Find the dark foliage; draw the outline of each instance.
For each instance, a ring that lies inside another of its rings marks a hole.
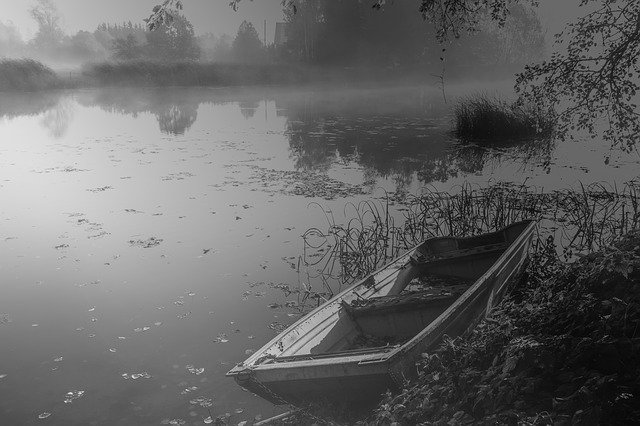
[[[554,113],[550,110],[545,110],[535,105],[512,104],[498,98],[492,98],[484,94],[476,94],[458,102],[454,109],[455,127],[456,133],[459,137],[473,139],[510,139],[537,136],[548,136],[553,132],[554,124]]]
[[[30,59],[20,59],[16,60],[6,59],[0,60],[0,91],[30,91],[60,87],[61,83],[58,77],[54,71],[40,62]]]
[[[295,67],[280,65],[234,64],[187,62],[159,62],[142,60],[118,63],[105,63],[89,65],[83,71],[83,76],[87,79],[89,84],[101,86],[220,86],[242,85],[295,83],[302,82],[305,74]]]
[[[555,251],[541,244],[528,269],[530,275],[519,292],[506,299],[503,304],[468,337],[444,343],[436,353],[424,355],[419,380],[395,397],[389,396],[376,412],[375,423],[386,424],[393,420],[403,424],[430,423],[534,424],[579,423],[637,424],[640,420],[638,393],[640,389],[640,341],[638,337],[640,322],[640,234],[630,234],[617,244],[590,255],[570,266],[561,263],[554,256]]]

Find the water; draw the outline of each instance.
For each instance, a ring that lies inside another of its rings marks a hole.
[[[435,91],[427,88],[333,89],[175,89],[153,90],[112,89],[29,95],[4,95],[0,101],[0,391],[0,418],[7,424],[180,424],[202,424],[228,412],[231,424],[283,411],[241,389],[223,374],[300,316],[300,293],[286,294],[280,288],[307,289],[308,278],[296,271],[302,248],[301,234],[310,227],[326,227],[325,214],[311,202],[315,201],[339,218],[346,203],[382,196],[385,191],[417,191],[426,186],[446,190],[465,181],[481,184],[499,180],[525,182],[550,189],[598,181],[621,182],[637,176],[638,157],[614,155],[608,165],[603,162],[608,148],[583,140],[553,144],[537,141],[485,146],[462,144],[450,134],[448,110]]]

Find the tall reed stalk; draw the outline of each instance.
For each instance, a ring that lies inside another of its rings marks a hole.
[[[376,269],[405,250],[430,237],[449,235],[465,237],[496,230],[523,219],[539,220],[539,238],[541,242],[551,235],[558,248],[558,254],[568,260],[610,244],[627,233],[640,228],[640,182],[633,180],[619,186],[596,183],[578,188],[546,192],[522,185],[499,183],[483,188],[466,184],[456,188],[450,193],[428,190],[420,196],[409,196],[396,205],[388,196],[382,200],[348,204],[344,210],[345,223],[337,223],[332,213],[325,211],[328,229],[311,228],[303,236],[305,247],[303,258],[308,266],[316,267],[321,275],[351,282]]]

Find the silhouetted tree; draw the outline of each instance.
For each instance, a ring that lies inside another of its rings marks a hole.
[[[120,60],[130,60],[139,59],[142,55],[142,46],[138,44],[138,42],[135,36],[130,33],[125,39],[119,38],[114,40],[112,48],[114,58]]]
[[[232,46],[233,55],[235,60],[239,62],[257,62],[263,60],[263,47],[257,32],[252,23],[245,20],[240,25]]]
[[[30,8],[29,12],[31,16],[38,24],[38,30],[33,41],[34,46],[40,50],[50,49],[59,45],[62,41],[64,34],[60,26],[60,17],[57,9],[51,0],[36,0],[36,3]]]
[[[169,23],[165,23],[157,27],[155,31],[150,31],[146,33],[147,44],[145,47],[145,52],[148,57],[155,60],[166,61],[197,60],[200,56],[200,49],[197,42],[192,24],[182,15],[176,15],[174,19]]]
[[[571,136],[574,130],[585,130],[595,137],[599,135],[614,145],[631,150],[640,138],[640,114],[637,110],[637,95],[640,91],[640,67],[637,62],[640,55],[640,0],[580,0],[579,5],[586,10],[583,16],[568,24],[566,30],[558,36],[557,41],[562,47],[552,56],[551,60],[527,67],[517,80],[522,100],[538,103],[545,108],[550,106],[558,110],[558,136],[563,137]],[[463,32],[476,30],[481,20],[488,15],[499,25],[505,25],[509,16],[509,6],[516,3],[536,5],[537,0],[416,0],[420,16],[435,25],[436,35],[441,41],[460,36]],[[183,8],[181,0],[166,0],[155,8],[147,23],[150,29],[172,14],[171,7]],[[371,0],[371,7],[378,9],[383,8],[389,0]],[[282,4],[295,10],[297,0],[283,0]],[[608,125],[603,132],[598,124],[603,118]],[[236,9],[240,0],[230,0],[231,6]]]

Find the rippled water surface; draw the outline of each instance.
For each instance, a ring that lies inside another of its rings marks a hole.
[[[449,132],[448,108],[431,89],[417,88],[362,90],[342,89],[198,89],[147,90],[111,89],[28,95],[7,95],[0,98],[0,382],[0,417],[3,424],[166,424],[173,419],[201,425],[205,417],[228,414],[231,424],[282,411],[242,390],[223,374],[299,317],[308,278],[297,270],[302,249],[301,235],[307,228],[326,226],[324,213],[309,203],[316,202],[339,217],[345,204],[399,190],[417,193],[426,186],[446,190],[467,180],[479,184],[501,180],[525,182],[550,189],[603,180],[621,182],[637,176],[638,157],[614,155],[608,165],[603,161],[608,149],[593,142],[576,141],[553,144],[542,141],[472,145],[459,142]]]

